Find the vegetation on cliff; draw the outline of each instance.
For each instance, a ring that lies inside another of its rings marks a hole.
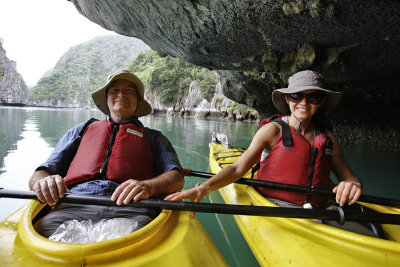
[[[43,105],[69,107],[87,107],[93,104],[90,97],[92,92],[98,89],[103,85],[108,75],[115,70],[126,68],[138,54],[140,52],[150,48],[139,40],[134,38],[121,36],[103,36],[73,47],[68,50],[59,60],[53,70],[52,70],[39,80],[38,84],[29,91],[29,100],[32,104]]]
[[[204,68],[201,68],[176,58],[169,56],[161,57],[154,51],[151,50],[140,53],[138,56],[131,64],[128,69],[137,75],[143,82],[147,90],[154,91],[160,96],[160,103],[169,103],[176,99],[180,96],[188,92],[191,81],[196,80],[200,88],[202,95],[202,97],[210,101],[214,94],[216,86],[218,82],[218,78],[215,72]]]
[[[234,114],[236,113],[241,115],[244,116],[252,118],[259,118],[259,114],[258,113],[255,109],[243,104],[238,103],[233,101],[234,102],[230,103],[227,109],[227,112],[230,113]]]

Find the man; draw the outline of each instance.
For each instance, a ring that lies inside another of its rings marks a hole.
[[[105,86],[92,94],[93,101],[99,109],[107,115],[106,120],[80,124],[69,130],[62,138],[56,146],[47,161],[37,168],[29,182],[30,188],[36,193],[39,200],[51,204],[56,203],[67,191],[77,194],[86,194],[108,196],[119,205],[128,203],[132,200],[137,201],[143,198],[171,193],[181,189],[184,183],[183,172],[176,154],[168,139],[159,132],[148,128],[144,128],[138,117],[150,114],[152,109],[150,105],[144,98],[144,87],[140,79],[130,72],[123,70],[110,75]],[[94,223],[103,219],[118,217],[127,218],[133,218],[138,221],[138,230],[157,216],[157,210],[144,208],[120,207],[108,207],[63,203],[56,206],[51,212],[36,223],[35,228],[42,235],[48,237],[65,221],[75,219],[80,221],[91,219]]]

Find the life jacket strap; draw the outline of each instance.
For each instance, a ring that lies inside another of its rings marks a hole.
[[[80,137],[81,135],[81,138],[89,125],[96,121],[98,121],[98,119],[92,118],[88,120],[83,127],[79,134]]]
[[[278,117],[279,118],[275,118],[272,120],[270,120],[276,122],[281,126],[282,130],[282,137],[283,145],[286,146],[292,146],[293,144],[292,136],[291,133],[289,125],[283,121],[283,120]]]

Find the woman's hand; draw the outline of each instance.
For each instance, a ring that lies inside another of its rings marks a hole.
[[[116,200],[116,204],[119,205],[124,204],[128,204],[131,200],[138,201],[141,199],[146,199],[153,195],[154,189],[151,184],[149,180],[144,181],[140,181],[131,179],[129,179],[118,186],[111,197],[111,200],[114,201]]]
[[[333,189],[333,193],[336,193],[336,202],[341,206],[343,206],[347,202],[349,206],[353,204],[358,200],[361,195],[362,191],[362,186],[360,182],[348,181],[342,181]]]
[[[181,192],[174,193],[164,198],[164,200],[175,201],[180,201],[184,199],[189,199],[193,202],[200,202],[204,197],[210,190],[209,186],[205,184],[200,184],[200,185],[190,189],[185,190]],[[190,212],[191,216],[193,217],[195,216],[195,212]]]
[[[175,201],[179,201],[185,199],[189,199],[193,202],[199,202],[202,200],[209,190],[208,186],[204,184],[200,185],[190,189],[185,190],[181,192],[174,193],[166,197],[165,200]]]

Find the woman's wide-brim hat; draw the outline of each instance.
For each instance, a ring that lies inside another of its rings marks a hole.
[[[107,97],[106,93],[107,89],[111,84],[113,82],[117,80],[126,80],[132,83],[136,86],[138,95],[138,102],[136,110],[134,116],[139,117],[147,115],[152,112],[152,108],[150,104],[145,100],[144,95],[144,86],[140,79],[137,76],[126,70],[119,70],[108,77],[107,84],[102,88],[92,93],[93,100],[96,105],[104,114],[109,115],[109,109],[107,103]]]
[[[313,89],[325,92],[326,94],[326,98],[324,102],[319,109],[322,110],[328,110],[334,108],[339,102],[341,97],[341,93],[329,90],[324,88],[323,81],[323,77],[316,72],[308,70],[304,70],[296,73],[289,78],[289,83],[288,88],[283,88],[274,90],[272,94],[272,99],[274,104],[278,111],[284,114],[290,114],[290,110],[284,96],[286,94],[294,93],[310,89]]]

